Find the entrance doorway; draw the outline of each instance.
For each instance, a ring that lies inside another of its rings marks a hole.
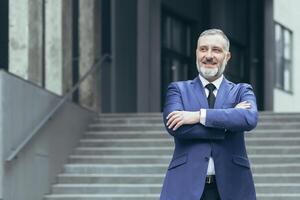
[[[188,22],[181,18],[177,16],[171,14],[167,12],[163,12],[162,17],[162,34],[161,51],[162,55],[161,60],[161,71],[162,79],[161,81],[162,87],[162,97],[161,107],[162,109],[168,84],[174,81],[188,80],[188,73],[191,66],[192,55],[191,54],[191,26]]]

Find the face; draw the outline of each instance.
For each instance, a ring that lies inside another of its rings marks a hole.
[[[228,61],[230,58],[230,52],[225,50],[226,42],[226,41],[222,36],[218,35],[206,35],[201,37],[198,41],[198,43],[196,51],[196,62],[199,73],[210,82],[214,81],[222,75],[224,71]]]

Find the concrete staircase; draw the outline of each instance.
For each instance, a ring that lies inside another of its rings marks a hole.
[[[69,158],[69,162],[65,164],[61,174],[57,178],[57,183],[53,185],[51,194],[45,195],[44,200],[127,200],[158,200],[165,172],[173,151],[173,142],[164,129],[162,122],[162,117],[160,113],[146,114],[102,114],[90,125],[74,152]],[[260,116],[259,124],[252,134],[247,134],[246,141],[255,181],[258,200],[300,200],[300,114],[278,114],[263,112]]]

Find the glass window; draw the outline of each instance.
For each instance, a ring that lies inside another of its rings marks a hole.
[[[161,61],[162,67],[162,104],[163,104],[166,91],[168,84],[173,81],[177,81],[184,80],[188,79],[188,72],[191,60],[191,24],[184,19],[177,15],[175,15],[165,11],[163,11],[162,18],[162,45],[161,49],[162,55]]]
[[[291,92],[293,91],[292,84],[292,72],[293,68],[292,59],[292,52],[293,54],[292,47],[292,31],[280,24],[275,22],[275,44],[276,52],[275,50],[276,56],[275,78],[275,87],[284,91]]]

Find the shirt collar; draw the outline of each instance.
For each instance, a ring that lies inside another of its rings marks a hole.
[[[212,82],[210,82],[203,77],[199,74],[200,81],[201,81],[204,88],[207,84],[212,83],[214,84],[217,90],[218,90],[220,86],[223,79],[223,75],[222,74],[219,78]]]

